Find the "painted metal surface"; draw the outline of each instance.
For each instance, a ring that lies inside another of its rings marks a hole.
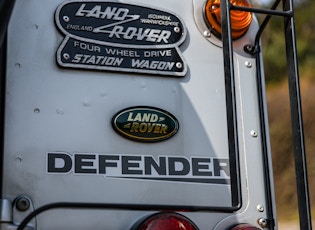
[[[243,46],[254,41],[257,25],[253,24],[245,37],[234,43],[235,97],[227,107],[222,48],[218,39],[206,36],[202,28],[207,28],[200,17],[202,13],[202,1],[181,1],[180,5],[177,0],[144,1],[125,2],[109,1],[74,2],[75,10],[64,11],[85,15],[90,14],[91,20],[106,9],[105,5],[130,10],[131,5],[156,22],[169,22],[168,17],[180,15],[179,26],[182,35],[169,44],[148,46],[147,42],[139,44],[140,49],[158,50],[165,54],[177,45],[182,57],[182,65],[188,68],[180,78],[172,72],[166,77],[162,74],[145,70],[122,71],[117,69],[82,68],[74,65],[69,68],[60,67],[60,60],[64,58],[63,49],[70,47],[68,52],[72,58],[80,51],[86,55],[103,50],[105,45],[111,45],[127,59],[136,54],[136,42],[129,44],[130,40],[124,43],[92,37],[73,26],[71,32],[66,31],[67,25],[60,25],[65,15],[58,13],[66,6],[72,6],[72,1],[16,1],[8,32],[8,46],[6,88],[3,196],[12,201],[22,194],[29,197],[35,209],[47,205],[62,202],[65,207],[36,216],[37,229],[128,229],[139,219],[159,210],[180,210],[201,229],[223,229],[242,222],[250,223],[257,226],[257,220],[267,216],[266,211],[257,210],[257,204],[266,208],[265,185],[256,181],[264,181],[262,147],[260,136],[262,131],[260,126],[255,59],[243,51]],[[176,134],[165,141],[152,143],[133,142],[122,137],[113,130],[111,120],[119,112],[138,105],[156,108],[171,113],[181,125]],[[232,134],[226,119],[231,106],[235,108],[237,128]],[[69,210],[68,202],[99,204],[92,210],[88,207]],[[230,136],[237,138],[236,150],[231,154]],[[14,223],[19,224],[27,213],[20,212]],[[169,31],[166,26],[160,25],[156,30]],[[79,25],[90,26],[90,22],[85,19]],[[141,28],[130,23],[129,27]],[[58,15],[55,25],[54,15]],[[90,46],[93,51],[86,51]],[[168,54],[173,57],[173,50]],[[252,135],[253,129],[257,135]]]

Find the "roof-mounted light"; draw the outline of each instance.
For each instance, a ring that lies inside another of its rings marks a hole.
[[[252,13],[244,11],[232,10],[230,14],[231,22],[232,38],[235,39],[241,37],[248,29],[252,21]],[[220,37],[222,32],[221,23],[221,21],[220,0],[207,0],[205,7],[205,16],[207,23],[211,28],[212,32],[217,36]],[[230,0],[230,4],[237,6],[251,7],[251,5],[248,0]]]

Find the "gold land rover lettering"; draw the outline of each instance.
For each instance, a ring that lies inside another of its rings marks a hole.
[[[128,108],[119,112],[113,117],[112,121],[112,125],[115,131],[119,134],[124,137],[135,141],[144,142],[155,142],[165,140],[170,138],[175,135],[178,130],[179,126],[177,119],[171,114],[161,109],[145,106],[141,106],[135,107]]]
[[[144,123],[132,122],[133,123],[129,123],[125,125],[124,124],[124,128],[129,129],[130,127],[130,130],[128,131],[136,133],[138,132],[145,133],[145,132],[150,133],[162,133],[167,134],[167,132],[168,126],[164,124],[148,123],[142,122]]]

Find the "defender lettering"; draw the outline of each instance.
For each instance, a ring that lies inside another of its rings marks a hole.
[[[198,157],[192,157],[189,159],[185,157],[177,156],[158,156],[158,157],[138,155],[111,155],[87,153],[75,153],[72,155],[62,152],[56,153],[47,153],[47,173],[67,174],[71,172],[75,174],[94,174],[105,175],[108,177],[138,179],[144,179],[172,181],[191,182],[209,183],[209,179],[213,179],[212,183],[228,184],[230,176],[229,165],[229,160],[225,159]]]

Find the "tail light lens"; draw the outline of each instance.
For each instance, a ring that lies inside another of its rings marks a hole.
[[[232,38],[235,39],[241,37],[248,29],[252,21],[252,14],[249,12],[242,11],[232,10],[230,14],[231,20]],[[205,14],[206,20],[209,25],[214,33],[216,35],[220,37],[222,32],[221,25],[221,17],[220,4],[220,0],[208,0],[205,6]],[[251,7],[251,5],[248,0],[230,0],[231,4],[238,6],[242,6]]]
[[[179,214],[175,213],[161,213],[150,216],[141,223],[136,226],[135,228],[135,226],[131,229],[140,230],[198,230],[194,223],[193,223],[187,218]]]
[[[229,230],[259,230],[261,229],[248,224],[240,224],[236,226],[235,226]]]

